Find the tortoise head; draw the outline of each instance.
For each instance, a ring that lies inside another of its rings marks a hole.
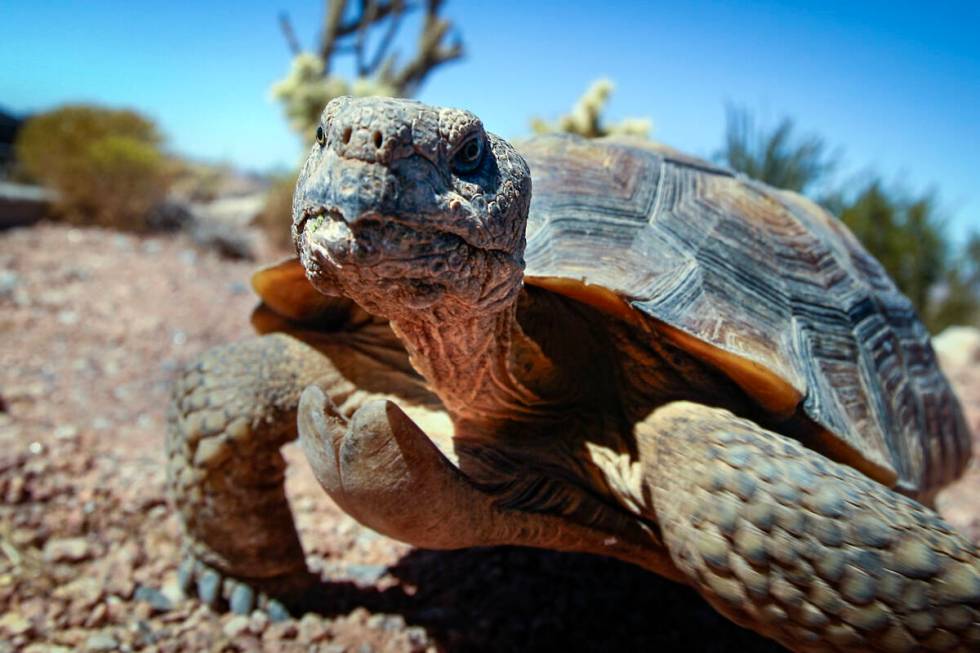
[[[526,221],[531,192],[530,174],[526,163],[506,141],[486,132],[480,120],[468,111],[434,107],[404,99],[343,97],[331,101],[323,111],[315,143],[300,175],[293,201],[293,237],[309,279],[322,293],[347,295],[371,311],[390,318],[407,317],[406,313],[440,316],[490,310],[514,301],[521,285]]]

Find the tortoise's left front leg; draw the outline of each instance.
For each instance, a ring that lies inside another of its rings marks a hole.
[[[728,617],[797,651],[980,651],[980,556],[974,546],[927,508],[797,443],[723,410],[680,401],[660,408],[637,427],[636,435],[644,470],[644,482],[673,561],[709,602]]]
[[[677,580],[681,578],[651,531],[625,513],[608,514],[602,526],[587,526],[558,515],[523,510],[508,506],[502,496],[483,489],[441,453],[426,434],[393,401],[375,400],[358,409],[349,420],[339,415],[326,393],[315,385],[307,388],[299,400],[298,429],[302,445],[318,480],[335,502],[362,524],[394,538],[424,548],[441,549],[501,545],[519,545],[550,549],[600,553],[636,562],[642,558],[645,567]],[[541,473],[530,459],[526,474]]]

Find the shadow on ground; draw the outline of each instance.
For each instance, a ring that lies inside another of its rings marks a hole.
[[[694,653],[753,652],[779,652],[785,649],[731,623],[718,614],[692,590],[622,562],[588,555],[563,553],[513,547],[456,551],[413,550],[387,571],[399,583],[385,590],[360,587],[353,583],[328,583],[320,588],[319,610],[327,615],[346,613],[360,606],[376,613],[401,614],[409,625],[422,626],[444,651],[550,650],[577,651],[678,650]]]

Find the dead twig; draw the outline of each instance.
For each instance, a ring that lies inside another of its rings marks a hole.
[[[328,0],[324,20],[319,52],[323,65],[323,76],[329,76],[334,57],[341,55],[354,55],[356,75],[362,78],[374,78],[401,96],[413,96],[431,72],[440,66],[463,57],[463,42],[450,21],[439,16],[444,0],[425,0],[424,5],[419,5],[402,0],[358,0],[355,10],[347,0]],[[405,15],[423,6],[425,14],[416,52],[408,62],[399,67],[396,55],[390,52]],[[284,12],[279,15],[280,26],[291,52],[297,56],[302,50],[288,17]],[[371,29],[384,28],[373,52],[369,52]]]
[[[447,46],[442,42],[451,33],[452,23],[438,15],[444,0],[427,0],[425,21],[416,56],[395,75],[392,81],[394,87],[403,90],[405,95],[413,95],[432,71],[436,68],[463,56],[463,48],[461,40],[457,33],[454,41]]]
[[[301,53],[302,49],[295,33],[288,15],[286,12],[280,12],[279,19],[280,28],[286,41],[292,55],[295,56]]]

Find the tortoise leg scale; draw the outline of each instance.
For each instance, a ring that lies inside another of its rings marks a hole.
[[[974,546],[927,508],[791,440],[721,410],[690,403],[673,403],[658,410],[639,427],[637,436],[646,465],[645,481],[674,564],[714,607],[739,624],[772,638],[795,651],[980,651],[980,556]]]

